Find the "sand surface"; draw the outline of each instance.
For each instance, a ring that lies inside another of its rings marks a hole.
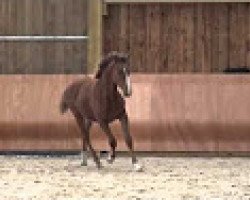
[[[209,157],[205,158],[197,157],[140,157],[140,163],[144,165],[144,172],[133,172],[130,158],[124,157],[117,158],[113,165],[109,165],[103,160],[104,169],[98,171],[95,167],[93,161],[89,160],[89,166],[85,167],[80,166],[80,156],[50,157],[20,156],[0,156],[0,199],[14,200],[19,199],[58,199],[62,200],[67,199],[166,199],[174,200],[183,199],[201,200],[210,199],[216,200],[221,199],[250,199],[250,158],[221,158]]]

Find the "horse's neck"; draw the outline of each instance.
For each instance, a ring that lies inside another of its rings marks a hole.
[[[111,77],[105,76],[101,76],[103,77],[99,77],[101,78],[97,80],[96,84],[95,89],[99,96],[100,94],[101,98],[109,98],[113,96],[117,91],[117,87],[112,81]]]

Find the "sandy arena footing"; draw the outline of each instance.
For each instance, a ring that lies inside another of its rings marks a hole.
[[[118,157],[115,162],[111,165],[102,160],[104,168],[98,171],[93,162],[89,158],[89,166],[85,167],[80,166],[81,161],[79,156],[52,157],[30,156],[0,156],[0,192],[1,200],[34,199],[50,200],[57,199],[63,200],[70,199],[142,199],[151,199],[190,200],[214,200],[223,199],[228,200],[232,199],[237,200],[241,200],[250,199],[250,158],[244,157],[161,157],[143,157],[139,158],[140,162],[144,167],[144,172],[134,172],[132,166],[131,159],[127,157]]]

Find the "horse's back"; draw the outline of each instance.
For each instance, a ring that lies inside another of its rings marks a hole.
[[[67,102],[69,104],[75,104],[76,101],[79,95],[83,95],[79,92],[85,91],[84,93],[88,93],[88,90],[93,87],[91,86],[94,84],[95,80],[94,80],[89,77],[85,77],[84,79],[78,80],[72,83],[65,89],[63,97],[65,102]]]

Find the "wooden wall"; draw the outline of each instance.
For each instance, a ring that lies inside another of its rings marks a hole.
[[[1,112],[0,117],[0,150],[55,150],[59,149],[64,150],[73,149],[80,146],[79,134],[78,130],[69,113],[64,116],[61,116],[59,110],[59,104],[62,93],[67,84],[80,77],[76,75],[11,75],[7,76],[0,76],[0,92],[1,96],[0,105]]]
[[[249,133],[250,127],[250,76],[221,75],[132,75],[133,87],[133,96],[127,100],[127,107],[131,126],[131,130],[137,151],[211,151],[215,152],[224,151],[250,151],[250,137]],[[0,76],[0,150],[81,150],[80,132],[71,114],[60,115],[59,110],[60,98],[65,86],[73,81],[85,77],[80,75],[12,75],[8,76]],[[107,139],[98,126],[94,125],[91,131],[91,138],[96,149],[108,149],[108,143]],[[118,150],[126,150],[119,123],[115,122],[111,127],[118,140]]]
[[[185,72],[216,73],[221,72],[225,67],[232,66],[250,66],[250,43],[249,39],[250,31],[250,3],[164,3],[136,4],[123,4],[109,4],[107,8],[107,15],[103,17],[104,21],[103,32],[103,49],[104,53],[114,50],[129,52],[131,56],[131,63],[134,72],[157,72],[180,73]]]
[[[0,35],[55,35],[81,35],[79,36],[87,35],[87,0],[75,0],[71,1],[67,0],[0,0]],[[46,74],[71,73],[82,73],[86,72],[87,46],[87,41],[78,41],[76,42],[0,42],[0,73],[5,74],[38,74],[42,73]]]

